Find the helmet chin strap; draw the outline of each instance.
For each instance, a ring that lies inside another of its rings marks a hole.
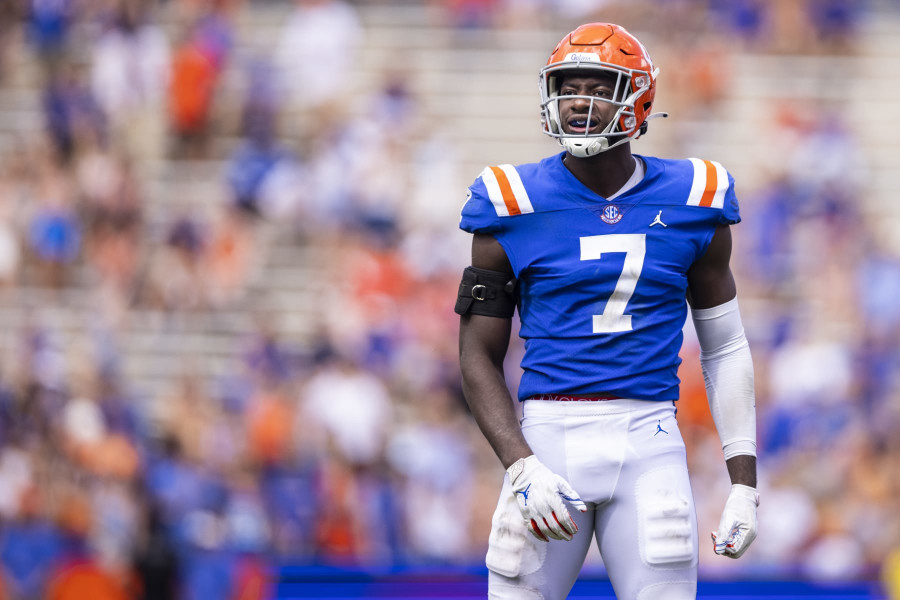
[[[564,147],[567,152],[578,158],[586,158],[599,154],[628,141],[629,138],[625,137],[611,145],[607,136],[599,136],[595,138],[584,138],[590,143],[585,143],[581,140],[577,138],[558,138],[560,145]],[[670,115],[666,112],[658,112],[647,116],[634,137],[630,139],[637,139],[646,132],[648,122],[653,119],[660,118],[666,118]]]
[[[607,137],[603,136],[604,137],[586,138],[582,140],[575,138],[560,138],[559,142],[565,149],[569,153],[578,158],[585,158],[599,154],[609,149],[609,141]]]
[[[644,121],[639,128],[637,133],[633,139],[637,139],[646,133],[648,128],[648,122],[655,118],[666,118],[669,116],[667,112],[658,112],[647,116]]]

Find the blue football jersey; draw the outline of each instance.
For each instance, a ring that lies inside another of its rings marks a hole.
[[[718,225],[739,223],[740,215],[731,175],[717,162],[696,159],[668,160],[642,156],[646,174],[634,188],[610,201],[589,190],[564,166],[562,152],[538,163],[487,167],[469,189],[469,197],[463,209],[460,227],[467,232],[490,234],[502,245],[518,280],[520,335],[525,341],[519,400],[542,393],[608,393],[627,398],[665,401],[678,399],[680,351],[686,314],[687,271],[706,250]]]

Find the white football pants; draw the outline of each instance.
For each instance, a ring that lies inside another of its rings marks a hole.
[[[579,574],[593,536],[596,541],[618,600],[693,600],[696,596],[698,546],[696,517],[687,469],[685,449],[675,418],[674,403],[622,399],[605,401],[525,401],[522,430],[535,455],[550,469],[565,478],[588,505],[586,514],[566,505],[579,528],[572,541],[541,542],[528,532],[506,476],[494,516],[486,563],[489,569],[489,598],[493,600],[564,600]]]

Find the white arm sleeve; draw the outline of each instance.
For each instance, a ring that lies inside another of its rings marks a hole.
[[[726,460],[739,455],[756,456],[756,421],[753,365],[749,347],[741,321],[738,305],[736,298],[713,308],[692,310],[692,317],[700,345],[700,359],[710,408],[722,445]]]

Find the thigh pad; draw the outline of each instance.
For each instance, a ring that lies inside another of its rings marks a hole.
[[[645,472],[639,479],[636,487],[640,550],[642,560],[649,566],[667,568],[680,568],[690,564],[696,559],[697,553],[693,508],[687,470],[681,467],[669,466]]]

